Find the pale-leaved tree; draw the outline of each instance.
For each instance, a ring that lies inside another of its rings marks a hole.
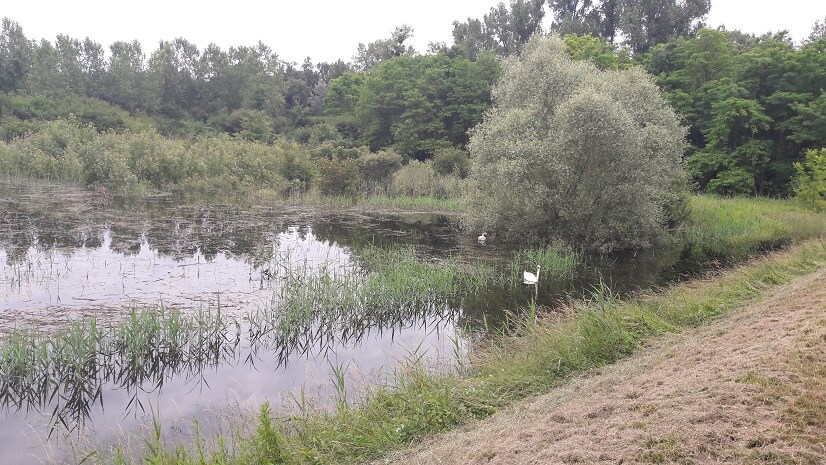
[[[472,162],[468,203],[468,226],[479,231],[492,231],[507,240],[535,243],[562,241],[576,247],[605,252],[649,247],[659,242],[681,197],[683,173],[681,159],[685,145],[685,130],[649,75],[639,68],[602,71],[590,62],[571,60],[561,39],[555,36],[536,37],[528,42],[522,54],[507,60],[501,77],[493,91],[494,105],[483,122],[472,131],[469,146]]]

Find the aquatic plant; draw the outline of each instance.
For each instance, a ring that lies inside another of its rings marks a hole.
[[[537,265],[541,267],[543,276],[554,279],[569,278],[574,276],[578,268],[585,265],[585,256],[583,252],[572,251],[561,246],[549,246],[547,247],[533,247],[517,251],[514,255],[509,264],[510,271],[509,275],[511,284],[521,282],[523,270],[533,270]]]
[[[121,322],[104,324],[95,318],[74,322],[49,334],[20,329],[0,339],[0,404],[14,410],[49,409],[54,426],[61,425],[70,431],[83,424],[96,401],[102,403],[102,387],[109,383],[124,389],[132,396],[126,409],[143,408],[138,394],[142,390],[159,388],[173,375],[197,376],[206,368],[236,360],[240,334],[237,323],[227,319],[220,311],[201,310],[191,315],[160,307],[143,310],[132,309]]]
[[[54,424],[71,431],[85,422],[95,402],[102,402],[102,386],[114,385],[131,395],[126,411],[145,409],[140,396],[141,392],[159,389],[173,376],[182,376],[197,382],[204,370],[224,364],[255,363],[265,350],[275,366],[281,366],[296,352],[325,354],[338,344],[356,344],[370,334],[412,324],[426,324],[434,318],[449,321],[457,316],[455,302],[464,294],[482,289],[494,276],[492,270],[481,264],[470,266],[451,259],[440,263],[426,263],[416,258],[413,248],[389,249],[370,247],[364,250],[363,261],[328,262],[313,264],[287,251],[270,255],[268,279],[277,280],[270,305],[250,310],[241,317],[226,314],[220,307],[203,307],[190,312],[158,306],[132,309],[120,320],[103,322],[95,317],[77,321],[50,334],[20,329],[0,338],[0,404],[15,410],[48,410]]]

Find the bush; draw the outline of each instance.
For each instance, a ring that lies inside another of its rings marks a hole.
[[[413,160],[394,174],[391,186],[391,194],[398,196],[427,196],[441,199],[452,198],[458,198],[462,192],[462,182],[454,176],[441,176],[434,171],[430,162],[421,162]]]
[[[678,205],[680,181],[684,176],[680,163],[685,146],[685,131],[649,75],[637,68],[618,71],[601,71],[591,62],[574,62],[568,56],[564,44],[559,37],[537,37],[529,41],[521,55],[507,60],[500,80],[493,90],[494,105],[483,122],[472,131],[469,147],[472,161],[469,187],[467,225],[477,231],[494,231],[501,237],[526,243],[550,243],[561,241],[570,245],[603,252],[649,247],[665,238],[665,226],[674,216],[668,211],[669,205]]]
[[[360,170],[362,179],[367,190],[373,192],[379,190],[383,191],[388,188],[392,180],[392,175],[402,167],[402,156],[392,151],[381,151],[377,153],[370,153],[363,156],[359,159]]]
[[[239,129],[236,135],[241,138],[248,141],[269,142],[273,136],[272,129],[273,122],[269,115],[259,110],[237,110],[233,113],[239,118]]]
[[[315,176],[315,170],[308,156],[304,153],[295,149],[288,149],[284,154],[284,162],[281,171],[282,177],[295,186],[298,186],[300,191],[306,191],[309,187],[311,182]]]
[[[823,148],[807,150],[803,163],[798,162],[793,165],[797,173],[793,180],[793,190],[798,200],[806,207],[819,212],[826,210],[826,147]]]
[[[742,167],[737,167],[721,171],[712,179],[706,184],[706,192],[729,196],[751,194],[754,190],[755,183],[753,175]]]
[[[23,137],[36,131],[40,126],[39,122],[21,120],[13,116],[0,118],[0,139],[5,142],[11,142],[16,139]]]
[[[321,160],[318,165],[320,177],[319,175],[318,185],[320,192],[325,195],[336,196],[347,196],[352,197],[357,195],[359,187],[361,183],[358,164],[354,159],[346,159]]]
[[[438,173],[444,175],[455,175],[464,178],[468,175],[470,164],[470,159],[468,153],[462,150],[454,148],[446,148],[436,151],[432,159],[433,169]]]

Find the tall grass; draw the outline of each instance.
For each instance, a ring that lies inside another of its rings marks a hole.
[[[708,196],[695,196],[690,199],[689,208],[689,218],[683,232],[687,248],[696,259],[742,259],[763,250],[780,246],[793,242],[818,236],[826,230],[826,216],[805,209],[790,200],[779,200],[764,198],[719,198]]]
[[[427,196],[398,196],[376,195],[370,195],[358,200],[356,204],[362,207],[388,209],[407,210],[430,211],[460,211],[463,207],[462,199],[457,198],[439,198]]]
[[[515,253],[509,264],[511,284],[522,282],[522,271],[533,271],[537,266],[541,266],[541,276],[556,278],[572,278],[577,268],[584,266],[587,260],[584,253],[570,250],[556,246],[522,249]]]
[[[449,320],[455,317],[456,302],[463,296],[483,289],[499,276],[490,266],[480,263],[465,264],[453,259],[437,262],[425,262],[416,257],[413,248],[384,248],[368,246],[359,252],[359,260],[342,266],[324,266],[313,270],[306,264],[280,268],[273,278],[279,282],[270,307],[250,311],[246,317],[250,328],[250,339],[254,342],[265,340],[268,347],[278,348],[278,360],[286,360],[291,350],[314,346],[326,350],[332,345],[318,339],[322,337],[351,344],[358,342],[372,331],[417,321],[422,322],[434,317]],[[274,258],[278,263],[284,259]]]

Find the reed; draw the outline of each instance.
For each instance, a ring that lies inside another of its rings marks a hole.
[[[419,261],[413,248],[393,249],[370,247],[364,250],[360,260],[315,265],[286,253],[268,258],[272,279],[278,281],[270,305],[250,310],[242,316],[226,315],[220,307],[206,307],[188,312],[163,307],[133,308],[120,321],[103,323],[94,318],[74,322],[49,334],[20,329],[0,339],[0,403],[15,409],[49,409],[56,426],[71,430],[85,422],[94,403],[101,400],[102,386],[115,385],[133,394],[126,410],[143,409],[139,395],[140,390],[160,386],[173,375],[184,375],[196,378],[205,369],[223,364],[239,364],[242,350],[249,352],[243,361],[251,363],[259,350],[267,350],[274,354],[277,366],[286,363],[292,353],[325,352],[340,343],[355,344],[372,332],[426,320],[435,316],[448,320],[456,317],[455,306],[451,301],[484,288],[495,276],[493,269],[481,264],[463,264],[455,260],[434,263]]]
[[[545,247],[523,249],[515,253],[509,264],[509,285],[517,284],[522,282],[522,271],[529,271],[535,272],[536,266],[541,266],[541,275],[555,279],[572,278],[576,273],[577,269],[585,266],[586,258],[584,253],[570,250],[560,246],[549,246]]]
[[[220,311],[203,311],[188,316],[178,311],[160,307],[141,310],[133,309],[120,323],[103,325],[95,318],[74,322],[52,334],[45,334],[24,330],[18,330],[0,339],[0,404],[20,409],[48,409],[54,424],[71,431],[85,422],[93,405],[101,401],[102,387],[110,383],[126,389],[134,395],[126,409],[143,408],[137,395],[139,387],[159,386],[174,373],[198,373],[210,366],[233,362],[240,339],[238,332],[230,328]]]

